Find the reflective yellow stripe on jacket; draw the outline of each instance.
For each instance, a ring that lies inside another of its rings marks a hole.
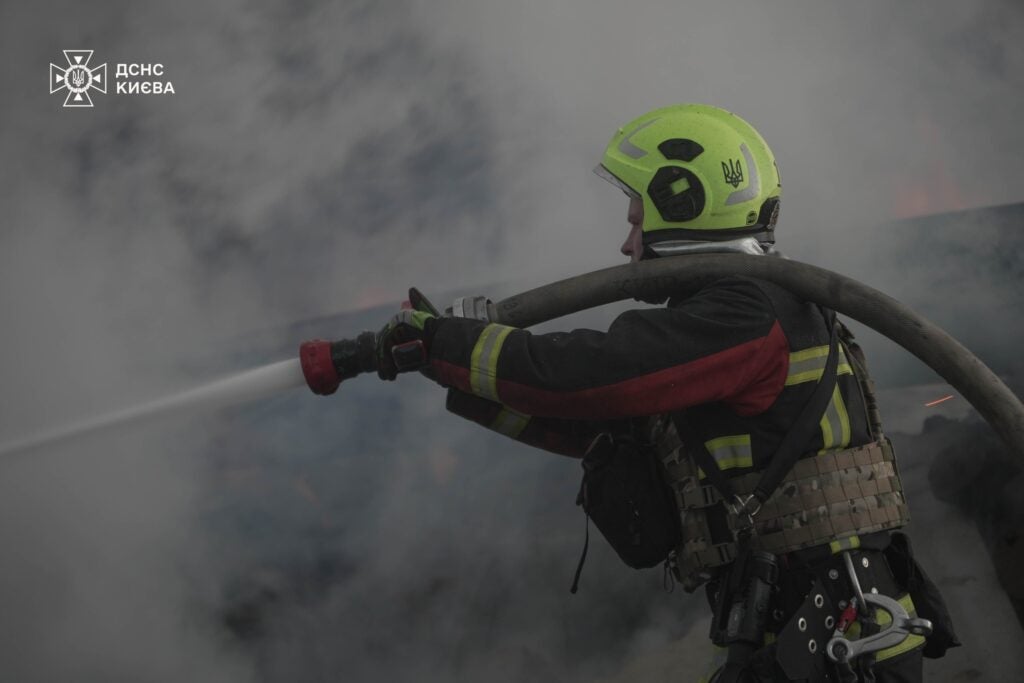
[[[706,448],[718,465],[719,469],[723,471],[733,468],[748,468],[753,466],[752,455],[751,438],[749,434],[718,437],[705,442]],[[699,478],[703,479],[705,475],[702,469],[699,469]]]
[[[820,421],[823,443],[822,453],[828,450],[848,447],[851,439],[851,432],[849,416],[837,383],[833,390],[832,397]],[[790,353],[789,362],[789,370],[785,383],[786,387],[808,382],[817,382],[822,377],[829,352],[829,344]],[[840,344],[838,351],[839,355],[836,375],[852,375],[853,371],[849,363],[844,350]]]
[[[830,346],[826,344],[821,346],[813,347],[789,353],[789,369],[784,386],[789,386],[819,380],[823,374]],[[837,375],[852,375],[853,371],[847,360],[843,347],[839,345],[839,359],[837,367]]]
[[[492,430],[514,439],[518,437],[526,427],[530,420],[530,416],[515,411],[507,407],[503,407],[499,414],[498,414],[488,427]]]
[[[470,366],[470,385],[473,394],[492,401],[499,402],[496,383],[496,371],[498,358],[503,344],[507,336],[514,328],[496,324],[489,324],[482,331],[471,353]]]

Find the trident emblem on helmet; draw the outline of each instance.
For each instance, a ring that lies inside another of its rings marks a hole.
[[[724,176],[725,182],[737,188],[739,184],[743,182],[744,177],[740,160],[729,159],[728,162],[723,161],[721,164]]]

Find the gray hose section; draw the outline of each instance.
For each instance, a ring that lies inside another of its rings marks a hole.
[[[739,275],[762,279],[784,287],[802,298],[831,308],[874,329],[900,345],[925,363],[957,390],[988,422],[1009,447],[1012,461],[1019,466],[1024,460],[1024,405],[990,369],[966,348],[944,331],[903,304],[879,291],[850,278],[822,268],[781,258],[732,254],[695,254],[661,258],[599,270],[543,286],[494,303],[492,322],[523,328],[586,309],[630,298],[650,300],[691,293],[720,277]]]

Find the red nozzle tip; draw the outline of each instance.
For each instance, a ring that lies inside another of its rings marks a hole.
[[[331,357],[330,341],[315,339],[302,343],[300,347],[300,361],[303,373],[308,386],[317,395],[329,395],[334,393],[339,386],[341,381],[333,364]]]

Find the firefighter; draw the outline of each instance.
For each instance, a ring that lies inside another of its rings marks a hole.
[[[427,350],[425,373],[447,388],[449,410],[524,443],[583,460],[585,474],[579,501],[626,563],[637,567],[667,564],[689,592],[703,587],[713,613],[712,638],[721,656],[713,681],[832,680],[920,681],[923,655],[935,658],[957,643],[939,594],[914,559],[901,528],[909,519],[892,447],[883,433],[863,355],[847,329],[829,312],[771,283],[747,277],[728,277],[669,299],[664,307],[632,309],[615,318],[606,332],[590,330],[537,334],[489,322],[480,299],[457,300],[451,316],[438,316],[426,306],[399,311],[377,337],[378,372],[386,380],[399,373],[392,351],[414,340]],[[782,185],[774,156],[762,137],[742,118],[711,105],[685,104],[656,109],[619,128],[594,172],[627,194],[629,232],[620,250],[633,261],[710,252],[739,252],[773,259]]]

